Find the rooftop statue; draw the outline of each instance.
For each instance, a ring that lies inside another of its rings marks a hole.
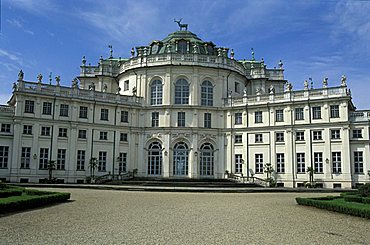
[[[341,86],[343,86],[343,87],[347,86],[346,83],[346,76],[344,75],[342,75],[341,80]]]
[[[328,86],[328,78],[324,78],[323,83],[322,81],[323,88],[327,88]]]
[[[42,78],[43,78],[42,74],[38,74],[37,79],[40,84],[42,82]]]
[[[309,85],[307,80],[305,80],[304,85],[304,90],[309,90]]]
[[[55,77],[57,87],[58,86],[60,86],[60,80],[61,80],[59,75]]]
[[[274,85],[271,84],[269,90],[269,94],[275,94],[275,90]]]
[[[182,18],[181,19],[177,21],[178,20],[174,19],[174,23],[175,21],[178,25],[180,29],[180,31],[184,28],[186,31],[188,27],[188,24],[181,24]]]
[[[78,88],[78,79],[76,78],[75,77],[72,81],[72,88]]]
[[[23,71],[21,69],[18,74],[18,81],[23,81],[24,75]]]

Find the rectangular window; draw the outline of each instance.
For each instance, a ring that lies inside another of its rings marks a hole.
[[[330,108],[330,117],[333,118],[338,118],[340,117],[339,112],[339,105],[331,105]]]
[[[104,121],[108,121],[109,114],[109,110],[107,109],[101,109],[101,118],[100,119]]]
[[[179,127],[185,127],[185,112],[178,112],[177,125]]]
[[[305,173],[305,153],[297,153],[297,173]]]
[[[317,107],[312,107],[312,118],[315,119],[321,119],[321,107],[319,106],[315,106]]]
[[[108,132],[104,131],[101,131],[100,134],[100,140],[108,140]]]
[[[25,111],[23,112],[28,113],[34,113],[34,101],[28,100],[27,100],[25,102]]]
[[[263,154],[255,154],[255,171],[256,175],[258,173],[263,173]]]
[[[277,153],[276,156],[276,162],[277,160],[276,169],[277,173],[284,173],[285,171],[285,158],[284,153]]]
[[[363,169],[363,152],[361,151],[355,151],[354,154],[354,169],[355,173],[360,174],[361,172],[362,174],[364,170]]]
[[[204,113],[204,127],[207,128],[211,128],[211,113]]]
[[[337,174],[341,173],[341,152],[332,152],[332,159],[333,169],[333,173],[337,173]]]
[[[107,152],[101,151],[100,151],[99,154],[98,170],[99,171],[104,171],[102,172],[106,171],[107,154]]]
[[[126,91],[130,90],[129,89],[129,80],[125,80],[124,82],[124,86],[123,90]]]
[[[159,127],[159,112],[152,112],[152,127]]]
[[[79,114],[79,118],[82,118],[87,119],[88,117],[88,107],[82,106],[80,106]]]
[[[77,164],[76,169],[79,170],[84,170],[85,168],[85,163],[86,157],[85,150],[78,150],[77,153]]]
[[[8,168],[9,156],[9,146],[0,146],[0,168]]]
[[[296,141],[304,141],[304,131],[297,131],[296,134]]]
[[[295,108],[295,120],[304,120],[304,109],[302,108]]]
[[[50,136],[51,132],[51,127],[43,126],[41,128],[41,136]]]
[[[262,111],[256,111],[255,114],[255,123],[262,123],[263,121],[262,115]]]
[[[235,113],[235,125],[241,125],[242,123],[242,113]]]
[[[59,128],[59,132],[58,136],[61,137],[67,137],[67,130],[68,132],[67,128]]]
[[[21,164],[20,168],[23,169],[28,169],[30,168],[31,152],[31,148],[29,147],[22,147],[21,158]]]
[[[42,114],[47,115],[51,115],[52,109],[52,103],[48,102],[43,102],[43,109]]]
[[[23,134],[30,135],[32,135],[32,125],[24,125],[23,128]]]
[[[242,143],[242,135],[240,134],[236,134],[234,138],[234,143],[236,143],[237,144]]]
[[[352,133],[352,137],[355,138],[362,138],[362,129],[353,129]]]
[[[11,131],[11,124],[3,124],[5,123],[1,124],[1,132],[8,133],[12,132]]]
[[[127,153],[120,153],[119,156],[119,161],[118,165],[119,167],[118,171],[119,169],[119,174],[123,172],[126,172],[127,170]]]
[[[47,148],[40,148],[39,163],[39,169],[47,169],[49,154],[49,149]]]
[[[341,138],[340,135],[340,130],[338,129],[335,129],[331,130],[331,139],[340,139]]]
[[[130,122],[129,121],[128,116],[128,111],[121,111],[121,122],[126,123]]]
[[[276,142],[284,142],[284,132],[277,132],[276,135]]]
[[[323,153],[321,152],[314,152],[314,167],[315,173],[323,173]]]
[[[240,83],[236,82],[235,83],[235,91],[236,93],[240,93]]]
[[[263,141],[263,135],[261,134],[255,134],[255,143],[262,143]]]
[[[87,137],[87,131],[85,130],[79,130],[78,133],[78,138],[81,139],[86,139]]]
[[[275,117],[276,121],[277,122],[283,122],[284,120],[284,113],[283,109],[278,109],[280,110],[276,110],[275,112],[276,116],[275,114],[276,118]]]
[[[120,133],[120,141],[124,142],[128,142],[128,134],[126,133]]]
[[[68,117],[69,111],[69,105],[67,104],[61,104],[60,107],[60,116],[64,117]]]
[[[58,149],[57,155],[57,159],[56,168],[58,170],[63,170],[65,169],[66,155],[66,149]]]
[[[243,168],[241,167],[243,167],[242,163],[243,164],[242,154],[235,154],[235,173],[239,174],[243,173]]]
[[[313,140],[322,140],[322,131],[313,131]]]

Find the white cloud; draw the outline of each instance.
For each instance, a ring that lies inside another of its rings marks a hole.
[[[342,43],[343,38],[347,38],[349,40],[345,43],[349,43],[348,47],[361,53],[365,52],[369,54],[370,50],[370,3],[367,1],[339,1],[335,6],[334,11],[329,14],[326,19],[331,23],[333,27],[331,35],[332,38],[339,43]]]
[[[34,35],[34,32],[30,30],[25,28],[24,25],[24,21],[19,19],[8,19],[5,21],[11,25],[22,30],[26,33],[31,34],[29,35]]]
[[[15,7],[36,15],[46,15],[51,13],[49,12],[54,12],[58,10],[58,6],[55,4],[59,1],[45,0],[4,0],[6,1],[8,5],[13,6]]]
[[[8,52],[8,51],[1,49],[0,50],[0,57],[3,57],[7,59],[15,62],[21,65],[22,65],[23,61],[22,57],[21,59],[21,54],[17,53]]]

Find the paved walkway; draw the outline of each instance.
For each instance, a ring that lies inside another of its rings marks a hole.
[[[296,205],[294,198],[298,196],[316,196],[329,195],[322,193],[195,193],[122,191],[110,190],[76,189],[51,189],[49,190],[70,192],[74,201],[57,205],[9,215],[0,218],[0,244],[7,244],[370,244],[370,222],[366,219]]]

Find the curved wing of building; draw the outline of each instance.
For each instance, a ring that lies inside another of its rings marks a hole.
[[[202,40],[190,31],[181,30],[170,34],[165,39],[152,41],[149,45],[133,48],[129,58],[115,58],[112,54],[107,58],[101,57],[96,66],[86,65],[85,56],[82,61],[80,76],[72,81],[71,87],[61,86],[59,77],[54,85],[43,83],[41,75],[36,82],[25,80],[21,71],[8,104],[0,107],[0,179],[14,182],[40,182],[49,177],[52,168],[52,175],[61,182],[74,183],[84,183],[87,177],[106,176],[114,178],[128,172],[133,172],[142,177],[184,178],[224,178],[231,177],[245,181],[256,179],[274,178],[279,186],[298,187],[311,180],[318,186],[330,188],[336,187],[349,188],[369,181],[370,160],[369,149],[369,127],[370,111],[355,111],[345,77],[329,88],[327,78],[322,81],[322,88],[312,89],[306,80],[304,90],[296,91],[284,78],[284,71],[282,61],[274,68],[267,68],[263,60],[255,60],[253,51],[251,59],[241,60],[234,59],[234,50]]]

